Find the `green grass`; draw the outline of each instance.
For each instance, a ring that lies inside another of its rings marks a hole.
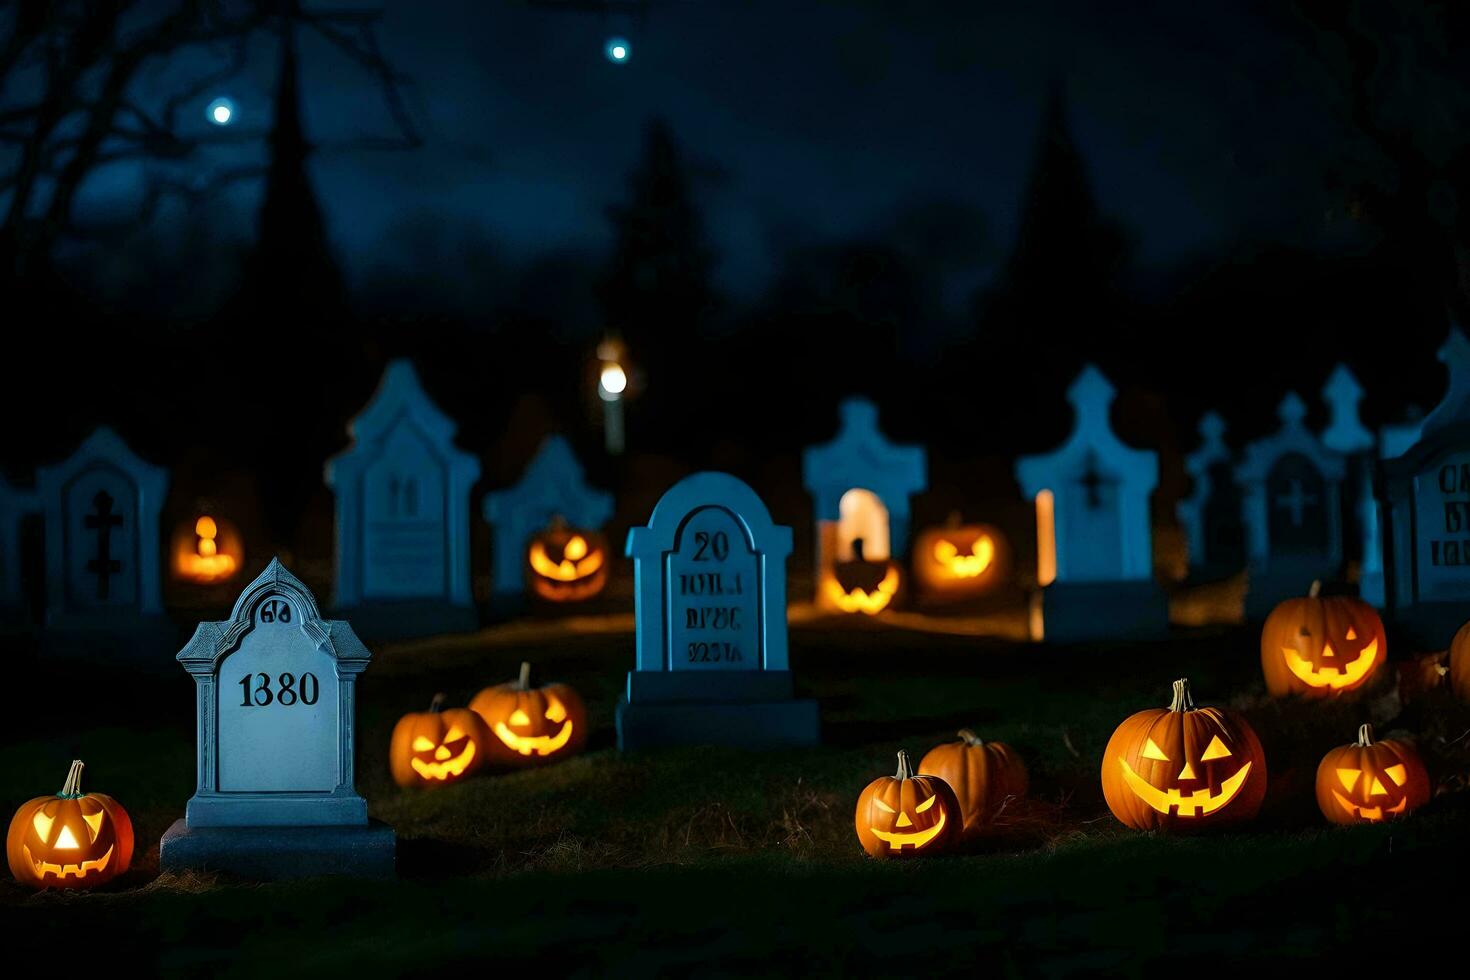
[[[1470,764],[1470,713],[1439,692],[1404,708],[1389,681],[1353,705],[1274,704],[1262,696],[1254,639],[1247,630],[1199,632],[1148,645],[1052,648],[888,630],[810,627],[791,634],[799,684],[822,703],[825,744],[814,750],[753,752],[697,748],[622,757],[613,746],[612,709],[633,651],[630,634],[561,634],[410,645],[381,651],[360,684],[358,789],[399,835],[399,880],[377,883],[324,880],[266,885],[157,874],[157,840],[193,790],[192,684],[181,670],[143,678],[121,671],[81,684],[74,668],[15,658],[16,702],[0,757],[0,804],[9,807],[59,786],[70,757],[88,761],[87,787],[117,795],[136,819],[141,843],[133,870],[101,893],[33,894],[8,881],[0,889],[0,921],[28,948],[66,952],[80,936],[168,972],[317,974],[363,967],[371,974],[425,972],[433,962],[485,958],[564,973],[651,972],[973,972],[987,965],[1021,973],[1128,969],[1149,961],[1206,957],[1283,961],[1360,948],[1370,929],[1425,932],[1454,908],[1413,899],[1470,857],[1470,793],[1449,792],[1395,827],[1328,828],[1312,801],[1311,780],[1323,751],[1349,740],[1361,719],[1413,728],[1441,785],[1461,789]],[[1200,703],[1230,703],[1246,711],[1266,746],[1272,789],[1259,820],[1242,830],[1196,838],[1133,834],[1111,820],[1096,780],[1100,753],[1113,728],[1131,711],[1167,702],[1170,679],[1189,675]],[[509,679],[523,656],[585,694],[594,727],[587,753],[557,766],[483,777],[434,792],[402,792],[389,779],[384,756],[393,721],[443,691],[462,704],[481,686]],[[964,725],[1016,746],[1031,768],[1034,800],[1011,811],[997,833],[960,855],[921,862],[871,862],[858,849],[851,824],[855,795],[870,779],[893,770],[896,748],[920,754]]]

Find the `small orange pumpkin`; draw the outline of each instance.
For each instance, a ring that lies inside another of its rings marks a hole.
[[[572,602],[584,600],[598,594],[606,585],[608,555],[606,539],[600,532],[568,526],[560,516],[553,519],[551,526],[531,538],[527,553],[527,580],[536,595],[553,602]]]
[[[953,790],[960,804],[964,820],[964,832],[968,837],[981,832],[1008,801],[1025,797],[1029,787],[1028,773],[1020,757],[1005,743],[983,741],[970,729],[958,731],[959,741],[942,744],[930,750],[920,761],[920,774],[939,776]]]
[[[74,760],[59,794],[35,798],[22,805],[12,818],[7,837],[7,857],[12,873],[18,882],[36,888],[88,889],[100,885],[128,870],[134,847],[134,830],[126,810],[110,796],[97,793],[82,794],[80,787],[83,761]]]
[[[1370,604],[1352,596],[1320,596],[1320,583],[1314,582],[1307,597],[1284,600],[1272,610],[1263,627],[1261,637],[1262,665],[1268,691],[1274,698],[1295,694],[1313,698],[1333,698],[1366,685],[1386,659],[1386,637],[1381,619]]]
[[[1450,658],[1448,677],[1452,691],[1461,701],[1470,702],[1470,623],[1465,623],[1455,634],[1450,645]]]
[[[874,858],[906,858],[939,853],[949,848],[960,838],[963,827],[963,813],[954,792],[942,778],[930,775],[915,775],[908,752],[899,750],[896,776],[877,778],[863,790],[858,799],[855,814],[856,834],[865,851]]]
[[[441,693],[434,696],[428,711],[404,715],[395,726],[390,743],[390,766],[395,783],[403,787],[449,785],[469,776],[483,765],[491,737],[479,715],[467,708],[443,710],[442,706],[445,696]]]
[[[1392,739],[1374,741],[1371,724],[1362,724],[1356,743],[1330,749],[1319,766],[1316,778],[1316,794],[1320,809],[1329,821],[1339,824],[1379,822],[1406,814],[1426,802],[1430,796],[1430,781],[1422,760],[1411,743]]]
[[[522,663],[518,680],[481,690],[472,700],[470,706],[483,720],[490,733],[488,746],[491,757],[505,764],[520,766],[555,761],[580,751],[587,737],[586,709],[579,695],[566,684],[554,683],[539,687],[532,684],[530,663]]]
[[[1175,680],[1170,707],[1140,711],[1129,717],[1115,731],[1104,751],[1101,773],[1104,796],[1111,811],[1125,825],[1142,830],[1160,829],[1197,830],[1254,817],[1264,799],[1267,785],[1266,762],[1260,741],[1243,717],[1232,711],[1212,707],[1196,708],[1187,679]]]

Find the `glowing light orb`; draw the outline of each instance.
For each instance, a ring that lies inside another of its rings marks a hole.
[[[606,401],[613,401],[618,399],[627,388],[627,377],[625,372],[619,364],[610,362],[603,365],[600,376],[599,385],[599,393]]]
[[[216,126],[225,126],[231,124],[234,120],[236,109],[234,104],[230,99],[222,97],[214,100],[206,107],[206,118]]]
[[[605,55],[609,61],[620,64],[627,62],[631,54],[631,47],[626,39],[619,37],[610,37],[605,44]]]

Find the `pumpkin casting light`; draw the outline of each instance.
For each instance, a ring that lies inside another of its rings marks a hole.
[[[958,732],[959,741],[942,744],[930,750],[920,762],[919,773],[940,777],[953,791],[961,808],[965,836],[972,836],[982,831],[1008,802],[1025,797],[1029,787],[1028,773],[1019,756],[1005,743],[983,741],[970,729]]]
[[[957,513],[947,526],[928,530],[919,536],[915,544],[913,561],[915,578],[925,593],[937,598],[965,598],[983,594],[1004,578],[1008,564],[1008,549],[1003,536],[997,528],[984,524],[960,525]]]
[[[907,752],[899,750],[897,774],[878,778],[870,783],[859,796],[855,814],[856,833],[865,851],[874,858],[907,858],[938,853],[949,848],[959,839],[963,822],[962,811],[953,791],[942,778],[930,775],[916,775]]]
[[[133,828],[126,810],[108,795],[81,792],[80,786],[83,763],[74,759],[60,793],[36,798],[22,805],[12,819],[7,836],[7,855],[11,872],[19,883],[38,888],[87,889],[104,883],[129,868],[134,844]]]
[[[1417,751],[1410,743],[1393,739],[1374,741],[1371,724],[1362,724],[1356,743],[1333,748],[1322,760],[1316,775],[1316,794],[1320,809],[1328,820],[1336,824],[1374,823],[1400,816],[1425,803],[1430,797],[1429,777]]]
[[[181,527],[174,537],[173,566],[176,577],[201,584],[215,584],[232,578],[243,564],[243,550],[238,532],[227,522],[219,521],[208,515],[201,515],[189,526]]]
[[[550,527],[532,538],[527,554],[527,578],[532,589],[539,597],[555,602],[571,602],[584,600],[597,594],[604,588],[607,578],[607,550],[605,538],[595,531],[570,528],[558,517]]]
[[[1320,584],[1314,582],[1308,597],[1284,600],[1269,614],[1261,633],[1261,661],[1268,691],[1276,698],[1294,694],[1315,698],[1333,698],[1362,687],[1386,660],[1386,638],[1382,621],[1371,605],[1353,596],[1319,596]]]
[[[1129,717],[1116,729],[1104,752],[1101,773],[1103,791],[1110,810],[1121,822],[1136,829],[1203,829],[1255,816],[1264,798],[1267,782],[1265,756],[1259,740],[1244,718],[1229,710],[1195,706],[1187,679],[1175,680],[1169,708],[1143,710]]]
[[[835,562],[824,584],[827,597],[838,610],[849,613],[860,612],[873,616],[888,607],[899,588],[901,578],[897,565],[890,560],[866,560],[863,555],[863,539],[852,541],[853,560]]]
[[[475,772],[484,763],[486,747],[491,738],[481,718],[472,710],[463,708],[443,710],[444,694],[434,696],[429,711],[404,715],[395,726],[390,743],[390,766],[395,783],[402,787],[447,785],[457,782]]]
[[[488,744],[491,755],[499,761],[518,766],[553,761],[578,752],[586,740],[586,710],[579,695],[566,684],[532,685],[530,663],[522,663],[518,680],[482,690],[469,705],[483,720],[491,734]]]

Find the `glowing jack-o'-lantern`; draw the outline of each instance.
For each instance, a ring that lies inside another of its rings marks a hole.
[[[1101,774],[1105,800],[1120,822],[1137,829],[1203,829],[1255,816],[1264,798],[1267,784],[1266,762],[1260,741],[1243,717],[1229,710],[1195,706],[1187,679],[1175,680],[1169,708],[1144,710],[1131,716],[1116,729],[1104,752]]]
[[[1470,702],[1470,623],[1466,623],[1456,632],[1450,644],[1449,653],[1448,680],[1453,693],[1462,701]]]
[[[1316,775],[1316,794],[1320,809],[1329,821],[1340,824],[1379,822],[1406,814],[1426,802],[1430,796],[1430,781],[1423,763],[1414,747],[1408,742],[1391,739],[1374,742],[1371,724],[1362,724],[1356,743],[1334,748],[1323,758]]]
[[[862,538],[852,542],[853,560],[835,562],[824,583],[826,598],[840,611],[849,613],[860,612],[874,616],[888,606],[899,589],[901,578],[897,565],[890,560],[872,561],[864,559]]]
[[[109,796],[96,793],[82,794],[80,786],[83,762],[74,760],[59,794],[32,799],[17,810],[7,834],[7,855],[10,868],[16,880],[31,887],[81,889],[96,887],[128,869],[134,846],[133,826],[125,809]]]
[[[961,807],[964,833],[968,836],[981,832],[1007,803],[1025,796],[1029,787],[1029,776],[1019,756],[1006,743],[982,741],[972,730],[965,729],[958,732],[959,740],[932,748],[920,761],[920,774],[939,776],[953,791]]]
[[[948,526],[928,530],[920,535],[914,545],[913,560],[915,578],[926,594],[941,598],[961,598],[983,594],[1004,578],[1009,561],[1008,548],[1004,537],[998,529],[988,525],[960,525],[957,514],[952,516]]]
[[[491,755],[500,762],[513,765],[526,765],[554,761],[579,752],[586,739],[586,711],[580,696],[567,685],[556,683],[538,687],[532,684],[530,663],[522,663],[519,678],[515,681],[482,690],[472,699],[470,707],[483,719],[491,734],[488,745]]]
[[[607,550],[605,538],[599,532],[569,527],[557,517],[549,528],[532,537],[527,554],[527,577],[532,590],[540,597],[555,602],[572,602],[587,599],[597,594],[604,588],[607,578]]]
[[[243,565],[243,549],[239,533],[230,523],[207,515],[200,515],[192,524],[181,527],[174,535],[173,566],[176,577],[201,584],[213,584],[230,580]]]
[[[1261,633],[1262,665],[1268,691],[1275,697],[1297,694],[1315,698],[1332,698],[1364,686],[1386,659],[1386,638],[1382,621],[1371,605],[1355,597],[1319,595],[1320,584],[1314,582],[1308,597],[1284,600],[1269,614]]]
[[[859,796],[855,814],[856,833],[865,851],[874,858],[907,858],[941,852],[958,840],[963,826],[962,811],[953,791],[942,778],[930,775],[916,775],[907,752],[899,750],[897,771],[894,777],[880,777],[869,784]]]
[[[491,737],[479,715],[467,708],[443,710],[444,694],[434,696],[429,711],[404,715],[395,726],[390,743],[390,768],[395,782],[402,787],[449,785],[470,775],[483,764]]]

